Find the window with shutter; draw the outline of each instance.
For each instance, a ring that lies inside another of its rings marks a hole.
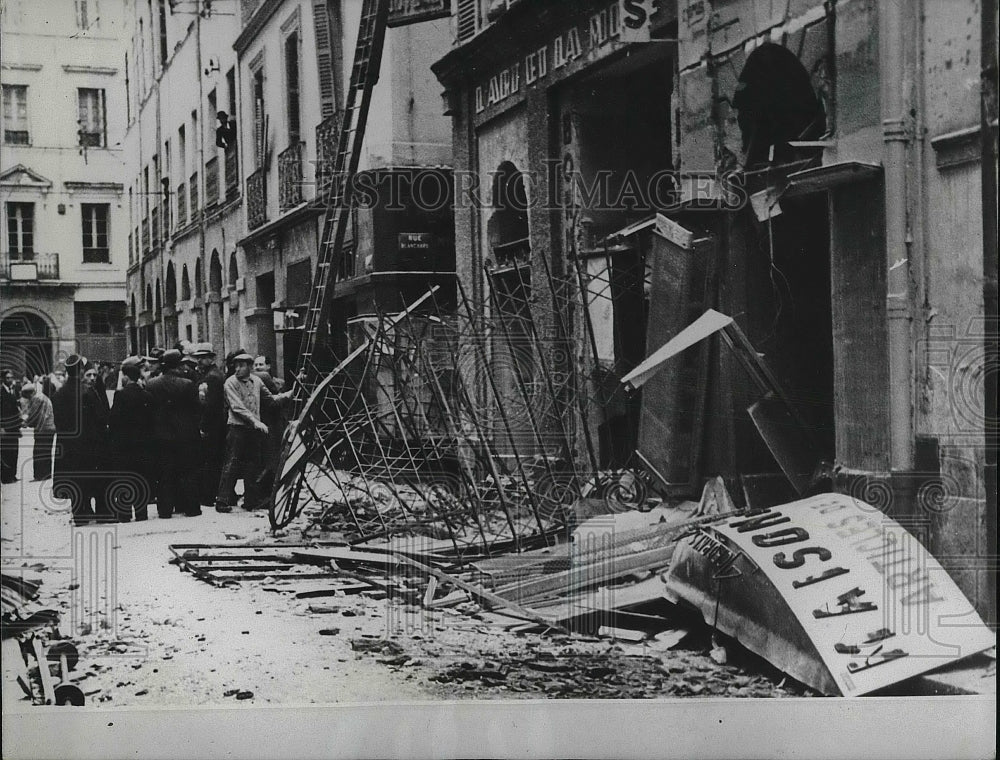
[[[459,43],[465,42],[477,33],[479,22],[479,0],[458,0],[456,12],[457,26],[457,39]]]
[[[299,48],[299,36],[297,31],[285,37],[285,46],[286,100],[287,113],[288,145],[296,145],[300,140],[300,105]]]
[[[329,7],[328,0],[313,0],[313,11],[315,42],[321,111],[321,117],[325,119],[333,115],[339,106],[337,89],[335,51],[339,48],[335,45],[334,36],[339,32],[331,14],[337,11]]]

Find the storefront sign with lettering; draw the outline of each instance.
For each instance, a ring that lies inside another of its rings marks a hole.
[[[524,58],[503,69],[475,88],[475,108],[477,114],[521,92],[522,88],[538,84],[552,73],[565,67],[583,56],[602,57],[617,49],[616,45],[649,41],[653,0],[620,0],[591,15],[586,21],[566,29],[543,46],[526,54]]]
[[[705,540],[689,539],[687,551],[675,556],[688,565],[687,572],[671,565],[681,599],[686,595],[710,610],[715,599],[740,611],[727,619],[744,631],[781,629],[778,635],[791,642],[789,662],[813,647],[820,661],[812,672],[825,671],[830,678],[815,680],[831,683],[845,696],[868,693],[995,646],[995,637],[937,560],[902,526],[869,505],[845,495],[824,494],[705,527],[744,561],[731,561],[731,556],[709,546],[710,559],[699,573],[689,558],[707,556]],[[756,588],[773,603],[778,597],[788,609],[783,612],[744,598]],[[735,571],[719,584],[719,559]],[[772,650],[766,654],[779,668],[785,665]],[[805,634],[796,647],[793,625]],[[759,569],[772,588],[761,587]],[[707,588],[692,594],[698,584]],[[757,647],[768,638],[758,636]]]

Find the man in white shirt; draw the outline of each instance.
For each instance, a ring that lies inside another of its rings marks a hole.
[[[215,505],[218,512],[231,512],[233,505],[229,503],[236,481],[242,478],[244,482],[244,499],[243,508],[248,510],[260,508],[263,496],[259,492],[256,480],[261,471],[261,459],[263,444],[268,428],[261,420],[261,405],[271,405],[291,397],[291,391],[272,395],[267,389],[261,379],[252,373],[254,357],[246,353],[242,353],[233,358],[235,374],[226,379],[223,387],[228,409],[228,414],[225,456]]]

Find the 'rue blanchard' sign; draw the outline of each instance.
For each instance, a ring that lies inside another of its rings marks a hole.
[[[614,49],[612,43],[649,42],[652,0],[617,0],[619,1],[591,15],[585,23],[573,25],[539,48],[529,53],[525,57],[492,76],[489,80],[475,89],[475,113],[482,113],[486,108],[501,102],[520,92],[522,88],[538,84],[552,72],[561,69],[582,56],[592,53],[599,56]]]
[[[413,23],[435,19],[449,16],[451,9],[451,0],[390,0],[389,14],[387,24],[391,27],[401,26]]]

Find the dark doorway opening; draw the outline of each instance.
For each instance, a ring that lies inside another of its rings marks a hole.
[[[52,371],[53,351],[53,340],[47,324],[40,316],[29,312],[16,312],[5,317],[0,324],[0,369],[13,371],[16,378],[47,374]]]

